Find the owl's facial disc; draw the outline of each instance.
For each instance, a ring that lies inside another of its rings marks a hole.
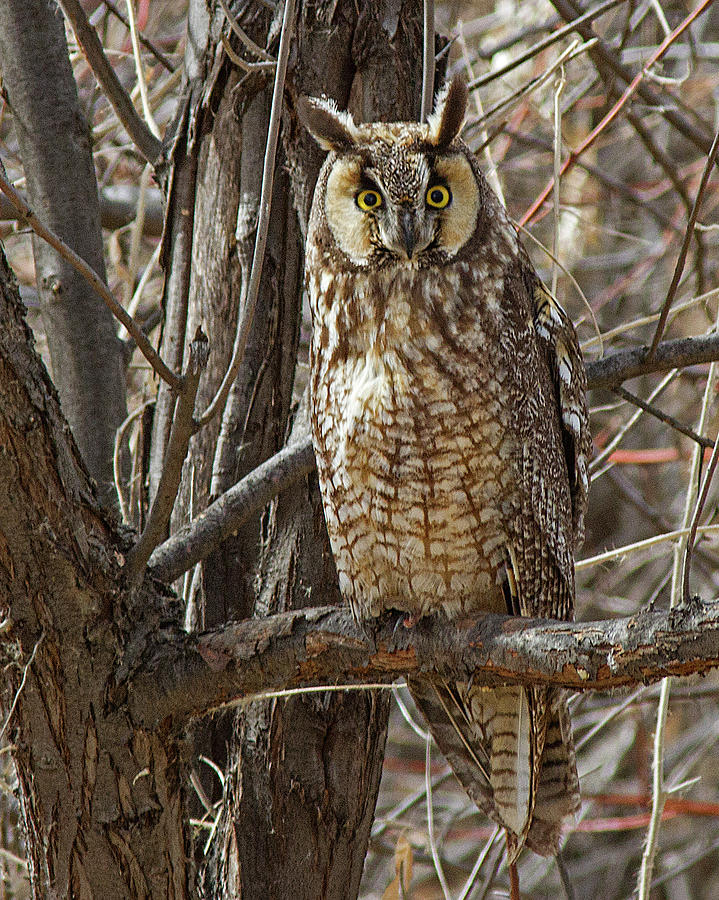
[[[478,213],[479,195],[475,175],[467,158],[460,152],[444,155],[438,154],[431,165],[421,153],[407,153],[406,158],[395,147],[390,160],[379,160],[369,165],[360,156],[345,156],[336,160],[328,176],[325,203],[328,224],[341,250],[356,264],[363,266],[394,261],[398,264],[420,265],[437,251],[445,261],[454,256],[474,233]]]

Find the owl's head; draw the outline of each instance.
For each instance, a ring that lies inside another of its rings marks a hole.
[[[465,117],[467,89],[463,81],[456,77],[439,92],[434,110],[426,123],[388,123],[356,124],[349,113],[339,111],[333,101],[303,97],[297,106],[302,121],[322,148],[331,151],[319,176],[315,193],[311,227],[324,229],[325,224],[335,244],[351,264],[357,267],[399,265],[421,268],[454,259],[475,233],[480,206],[481,176],[473,163],[469,149],[457,138]]]

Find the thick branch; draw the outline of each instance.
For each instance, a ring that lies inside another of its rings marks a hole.
[[[409,629],[390,617],[371,635],[353,621],[349,610],[330,607],[301,610],[259,619],[244,620],[205,634],[179,637],[168,643],[134,678],[130,693],[134,716],[150,729],[170,717],[176,728],[182,728],[188,720],[225,705],[251,699],[261,693],[312,685],[354,685],[390,681],[407,674],[425,673],[462,680],[554,685],[576,690],[604,690],[657,681],[668,675],[685,676],[719,668],[719,602],[703,603],[697,599],[669,611],[642,611],[631,617],[584,623],[572,623],[485,614],[456,623],[428,619]]]
[[[652,357],[648,358],[649,348],[644,346],[631,350],[617,352],[601,359],[586,364],[588,388],[609,388],[641,375],[715,361],[719,358],[719,335],[713,334],[705,336],[682,338],[660,343]]]

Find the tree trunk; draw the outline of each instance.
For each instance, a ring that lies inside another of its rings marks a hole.
[[[144,589],[131,596],[120,591],[122,548],[93,495],[93,488],[59,408],[57,396],[31,344],[31,337],[10,272],[0,251],[0,467],[0,593],[3,621],[2,657],[5,676],[1,702],[18,779],[30,876],[35,898],[187,898],[189,879],[183,803],[183,785],[177,739],[161,729],[148,731],[136,723],[127,708],[126,671],[117,677],[121,655],[131,644],[140,654],[177,615],[166,599]]]
[[[105,271],[98,196],[88,126],[80,109],[76,87],[69,61],[62,14],[51,0],[5,0],[0,5],[0,65],[4,85],[13,113],[30,203],[38,217],[78,253],[104,281]],[[114,504],[113,455],[115,431],[126,416],[124,371],[121,346],[110,311],[75,269],[39,238],[32,238],[38,288],[55,381],[67,419],[92,477],[98,482],[102,502]]]

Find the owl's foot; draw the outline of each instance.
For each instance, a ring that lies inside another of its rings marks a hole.
[[[396,636],[400,627],[408,628],[413,628],[419,620],[419,616],[407,613],[401,611],[397,611],[397,617],[392,632],[394,638]]]

